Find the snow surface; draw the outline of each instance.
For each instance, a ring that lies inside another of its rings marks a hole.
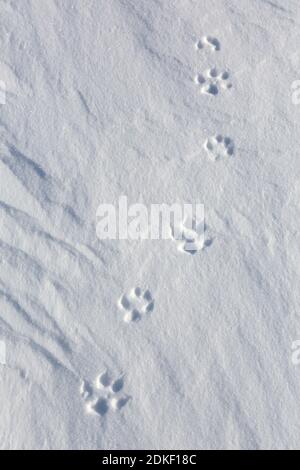
[[[300,264],[300,197],[299,130],[300,106],[293,104],[291,84],[300,77],[300,2],[296,0],[0,0],[1,38],[0,79],[6,86],[6,103],[0,105],[0,299],[0,340],[6,344],[6,365],[1,365],[0,396],[1,400],[0,445],[4,449],[280,449],[300,447],[300,371],[291,360],[291,343],[299,338]],[[203,202],[210,243],[193,256],[177,250],[174,241],[100,241],[96,235],[96,209],[101,202],[116,203],[120,195],[127,195],[129,203]],[[137,322],[123,321],[130,290],[138,286],[150,292],[155,306]],[[212,137],[219,134],[230,138],[235,150],[229,152]],[[231,74],[226,83],[206,73],[214,69]]]

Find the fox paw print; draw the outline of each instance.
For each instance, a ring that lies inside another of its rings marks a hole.
[[[123,294],[118,303],[120,308],[124,311],[124,321],[126,322],[139,321],[144,314],[151,313],[154,308],[154,300],[152,297],[151,293],[148,289],[144,291],[140,287],[136,287],[131,290],[129,294]]]
[[[215,96],[219,94],[222,89],[225,90],[232,88],[232,84],[229,80],[229,72],[225,71],[219,73],[219,72],[216,68],[212,68],[208,70],[203,74],[196,75],[195,79],[195,83],[200,86],[201,93],[203,93]]]
[[[210,158],[216,161],[221,158],[230,156],[234,155],[234,143],[232,139],[228,137],[220,135],[213,136],[207,139],[204,144],[204,147],[208,154]]]
[[[176,242],[178,250],[185,253],[194,255],[205,247],[209,246],[212,242],[212,240],[205,240],[205,236],[206,226],[203,220],[197,222],[195,218],[191,219],[186,218],[178,225],[171,225],[171,236],[172,240]]]
[[[196,43],[195,47],[199,50],[204,48],[205,47],[209,47],[211,50],[216,51],[220,51],[221,47],[220,41],[216,38],[211,36],[204,36]]]
[[[88,413],[104,416],[109,410],[118,411],[126,405],[130,397],[126,395],[120,395],[124,385],[123,375],[114,381],[108,372],[106,370],[98,376],[97,377],[94,386],[86,381],[82,381],[80,389],[80,393],[85,402],[86,409]]]

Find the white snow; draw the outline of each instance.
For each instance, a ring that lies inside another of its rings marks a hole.
[[[292,361],[292,343],[300,337],[300,178],[299,145],[300,105],[293,100],[293,83],[300,78],[300,3],[295,0],[0,0],[1,80],[0,121],[0,341],[7,354],[0,364],[0,445],[2,449],[289,449],[300,448],[300,367]],[[129,203],[200,203],[205,205],[206,243],[192,255],[178,249],[172,240],[98,240],[96,233],[96,211],[100,203],[116,204],[120,195],[127,195]]]

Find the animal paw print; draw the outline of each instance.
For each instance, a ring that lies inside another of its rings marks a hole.
[[[202,49],[206,46],[210,47],[212,50],[216,51],[220,51],[221,46],[219,41],[217,38],[210,36],[204,36],[197,42],[195,46],[198,50]]]
[[[206,226],[203,220],[197,222],[195,218],[191,219],[187,218],[177,226],[171,225],[171,238],[177,243],[177,247],[179,251],[189,254],[193,255],[204,248],[210,246],[213,240],[205,240],[205,236]]]
[[[232,87],[232,83],[228,81],[229,77],[229,72],[225,71],[219,73],[216,68],[211,68],[204,73],[206,74],[198,74],[195,78],[195,83],[201,86],[201,93],[217,96],[221,89],[227,90]]]
[[[205,150],[207,151],[210,157],[215,161],[223,157],[230,156],[234,155],[234,143],[231,138],[220,135],[216,135],[207,139],[204,145]]]
[[[126,395],[120,395],[124,385],[124,380],[122,376],[115,380],[112,379],[109,373],[105,371],[96,378],[95,387],[86,381],[83,381],[80,388],[80,393],[86,404],[86,409],[88,413],[104,416],[109,410],[118,411],[126,405],[130,397]]]
[[[150,292],[148,289],[144,291],[141,288],[137,287],[132,289],[129,294],[123,294],[119,301],[119,307],[125,311],[124,321],[130,323],[128,322],[136,321],[140,320],[143,314],[151,313],[154,308],[154,301]]]

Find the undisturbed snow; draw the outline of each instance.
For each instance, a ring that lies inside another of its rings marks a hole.
[[[300,370],[291,361],[291,343],[299,337],[300,214],[299,109],[293,102],[291,86],[300,76],[300,6],[298,0],[0,0],[1,38],[0,80],[6,83],[6,103],[0,105],[0,339],[6,343],[6,365],[0,365],[0,444],[3,449],[203,449],[283,449],[300,447]],[[96,210],[100,203],[116,203],[120,195],[127,195],[129,203],[204,203],[209,244],[193,256],[178,251],[172,241],[99,240],[96,235]],[[125,322],[118,300],[136,286],[149,290],[155,302],[153,310],[138,322]],[[211,68],[230,72],[231,89],[220,87],[218,93],[200,93],[204,85],[194,81]],[[219,134],[234,141],[234,154],[212,158],[203,146],[206,139]],[[220,47],[205,43],[198,49],[194,46],[204,37],[216,38]],[[93,393],[102,397],[91,411]]]

